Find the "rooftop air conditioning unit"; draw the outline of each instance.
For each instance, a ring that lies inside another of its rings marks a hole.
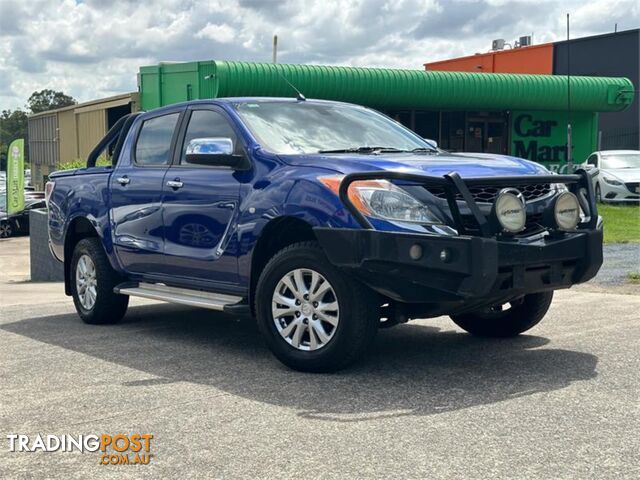
[[[496,39],[492,41],[492,50],[502,50],[504,49],[505,41],[504,39]]]
[[[519,39],[518,43],[520,47],[529,46],[533,43],[532,42],[531,36],[521,36]]]

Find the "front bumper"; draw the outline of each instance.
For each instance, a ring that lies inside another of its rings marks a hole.
[[[602,263],[602,229],[594,229],[544,236],[534,241],[510,240],[472,236],[445,236],[350,229],[316,228],[315,233],[330,261],[335,265],[352,273],[376,291],[394,300],[407,303],[433,303],[454,302],[491,304],[529,293],[565,288],[594,278]],[[410,251],[415,244],[420,247],[422,254],[418,259],[411,258]],[[443,261],[440,255],[443,250],[447,251],[448,261]]]
[[[640,187],[636,187],[635,184],[610,185],[605,182],[601,182],[601,193],[603,202],[620,203],[636,203],[640,202],[640,191],[635,191]],[[627,185],[632,185],[632,188],[631,188]]]

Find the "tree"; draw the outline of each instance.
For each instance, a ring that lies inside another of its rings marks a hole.
[[[13,111],[9,110],[3,110],[0,114],[0,170],[6,170],[6,157],[9,144],[14,140],[19,138],[23,138],[27,141],[28,124],[27,119],[27,113],[19,109]]]
[[[60,91],[56,91],[49,89],[44,89],[37,92],[33,92],[27,101],[27,105],[33,114],[77,104],[76,100],[72,97]]]
[[[10,143],[14,140],[20,138],[25,138],[25,155],[28,159],[28,122],[27,117],[28,113],[34,114],[76,104],[76,100],[62,92],[49,89],[33,92],[27,102],[27,106],[31,112],[27,112],[20,109],[13,110],[3,110],[0,114],[0,170],[6,170],[6,164],[7,150]]]

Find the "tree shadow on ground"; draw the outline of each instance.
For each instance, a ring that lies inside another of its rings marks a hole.
[[[563,388],[576,381],[591,379],[596,376],[597,357],[587,353],[551,348],[539,348],[550,342],[547,338],[525,335],[511,339],[495,340],[479,339],[463,333],[410,324],[380,331],[370,355],[354,366],[336,374],[305,374],[289,370],[274,359],[263,343],[253,320],[236,318],[208,311],[168,305],[152,305],[131,308],[122,323],[112,326],[85,326],[75,314],[30,318],[4,325],[0,329],[147,373],[154,378],[123,383],[123,388],[179,382],[194,382],[207,385],[251,400],[296,409],[299,415],[320,420],[341,421],[363,421],[390,416],[435,414]]]

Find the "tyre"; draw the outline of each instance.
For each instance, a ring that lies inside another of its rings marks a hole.
[[[274,355],[283,363],[292,369],[310,372],[333,372],[345,367],[363,355],[375,337],[379,320],[377,295],[357,281],[341,272],[332,265],[316,242],[304,242],[291,245],[278,252],[268,263],[261,274],[256,288],[255,307],[259,327]]]
[[[71,262],[71,287],[74,304],[79,315],[86,324],[112,324],[118,322],[125,315],[130,297],[123,295],[115,294],[113,290],[122,280],[118,274],[112,268],[103,249],[101,242],[98,238],[88,238],[80,241],[75,247]]]
[[[525,295],[521,300],[484,309],[480,311],[450,316],[454,323],[469,333],[477,336],[488,337],[512,337],[520,334],[530,329],[540,322],[546,314],[550,306],[553,296],[553,291]]]
[[[7,238],[11,237],[13,233],[13,229],[11,223],[7,221],[3,221],[1,222],[0,223],[0,238]]]
[[[595,193],[596,201],[597,203],[601,203],[603,202],[602,197],[601,188],[599,184],[596,184]]]

